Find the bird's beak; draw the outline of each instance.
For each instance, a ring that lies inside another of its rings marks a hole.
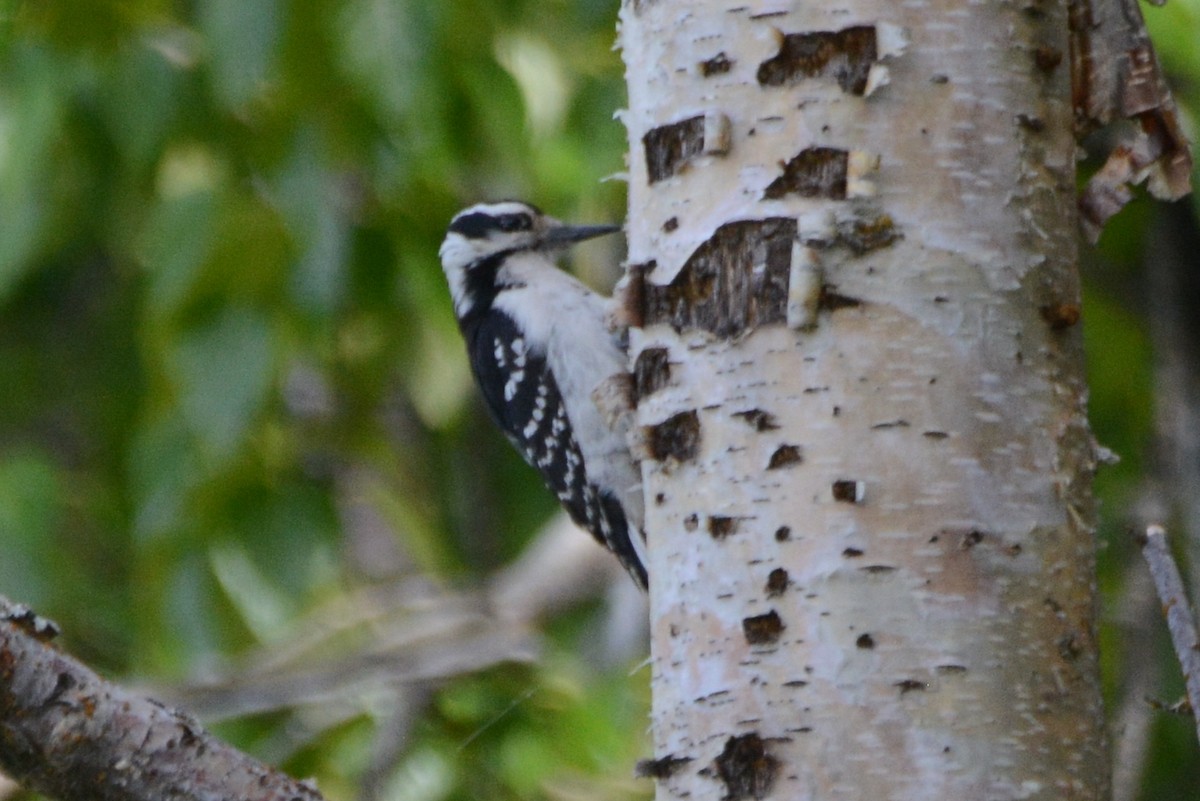
[[[562,247],[596,237],[620,231],[623,227],[619,225],[597,225],[581,226],[559,225],[549,229],[542,237],[542,244],[549,247]]]

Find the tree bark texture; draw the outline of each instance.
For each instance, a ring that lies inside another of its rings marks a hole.
[[[192,717],[110,683],[49,643],[57,633],[54,625],[0,596],[0,769],[27,787],[61,800],[114,801],[322,801],[316,789],[245,755],[209,734]]]
[[[648,504],[655,759],[647,764],[663,798],[912,799],[1104,799],[1109,771],[1096,658],[1092,476],[1097,450],[1087,424],[1081,344],[1068,19],[1064,2],[839,2],[624,0],[620,33],[629,87],[630,266],[626,289]]]

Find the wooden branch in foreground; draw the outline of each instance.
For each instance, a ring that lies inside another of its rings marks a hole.
[[[217,740],[189,716],[102,679],[87,667],[49,643],[58,632],[54,625],[0,596],[0,769],[22,785],[62,800],[141,801],[223,801],[236,798],[246,801],[319,801],[323,797],[308,783],[297,781]]]
[[[1147,562],[1166,616],[1171,638],[1185,678],[1188,699],[1200,737],[1200,638],[1197,633],[1195,619],[1190,608],[1180,573],[1167,545],[1165,529],[1159,525],[1150,525],[1139,539],[1143,555]]]

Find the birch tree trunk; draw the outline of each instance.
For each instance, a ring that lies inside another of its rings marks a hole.
[[[1077,230],[1066,6],[1053,0],[1012,3],[744,0],[624,0],[620,33],[629,87],[630,188],[628,305],[645,463],[651,602],[655,760],[647,764],[663,798],[718,799],[1103,799],[1109,772],[1096,657],[1092,475],[1097,451],[1086,420],[1076,253]]]

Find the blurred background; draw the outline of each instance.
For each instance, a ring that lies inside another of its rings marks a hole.
[[[0,592],[60,622],[68,649],[108,675],[194,709],[225,738],[299,776],[314,776],[329,799],[647,799],[652,783],[632,778],[635,760],[649,755],[644,631],[629,580],[556,514],[556,503],[492,427],[473,389],[435,251],[455,210],[483,198],[524,197],[565,220],[608,223],[624,217],[623,152],[623,68],[613,48],[616,0],[306,0],[0,0]],[[1111,222],[1097,251],[1085,251],[1085,314],[1095,431],[1122,461],[1100,473],[1104,664],[1119,765],[1117,801],[1200,799],[1200,755],[1191,721],[1153,708],[1180,698],[1183,685],[1129,530],[1151,518],[1168,520],[1191,576],[1200,576],[1200,233],[1192,200],[1166,206],[1140,198]],[[1191,135],[1200,130],[1200,0],[1175,0],[1146,14]],[[618,276],[621,243],[581,247],[574,266],[586,281],[605,290]]]

